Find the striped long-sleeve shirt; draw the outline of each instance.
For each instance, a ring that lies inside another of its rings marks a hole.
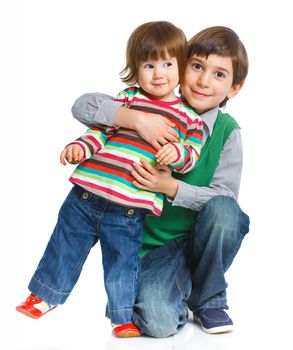
[[[77,184],[91,192],[108,200],[124,206],[145,208],[159,216],[162,210],[163,198],[162,194],[139,189],[132,184],[133,180],[131,173],[133,162],[139,162],[142,157],[152,164],[156,162],[156,150],[139,136],[136,131],[124,128],[111,128],[102,126],[90,128],[86,133],[74,142],[80,145],[84,151],[84,157],[69,179],[72,183]],[[169,102],[151,99],[138,88],[133,87],[124,90],[118,95],[117,100],[129,108],[163,115],[175,124],[174,128],[179,134],[180,142],[175,144],[178,156],[175,162],[169,165],[176,172],[185,173],[193,169],[199,157],[202,141],[202,129],[203,125],[201,120],[193,109],[179,98],[174,101]]]

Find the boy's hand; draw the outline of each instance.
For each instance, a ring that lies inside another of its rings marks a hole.
[[[139,113],[136,112],[134,128],[137,132],[143,139],[149,143],[158,151],[161,147],[169,142],[179,142],[179,136],[177,132],[172,128],[176,125],[163,116],[151,113],[145,113],[143,112]],[[134,111],[130,109],[129,111]]]
[[[156,155],[157,159],[157,163],[160,165],[168,165],[174,162],[175,162],[178,157],[178,152],[175,146],[171,143],[168,143],[166,144],[160,148]]]
[[[84,152],[81,146],[77,144],[70,144],[61,152],[60,157],[60,161],[64,166],[66,165],[66,161],[71,164],[76,164],[80,162],[84,156]]]
[[[171,169],[167,166],[153,166],[149,164],[145,159],[141,159],[139,164],[134,162],[133,165],[132,175],[135,179],[133,183],[135,186],[141,189],[154,192],[159,192],[163,193],[172,198],[175,197],[178,190],[178,180],[171,176]]]

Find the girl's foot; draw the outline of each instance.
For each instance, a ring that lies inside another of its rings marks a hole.
[[[132,323],[128,323],[128,324],[117,325],[113,325],[113,334],[117,337],[121,338],[128,337],[136,337],[141,335],[141,331]]]
[[[44,301],[33,294],[30,294],[26,301],[22,303],[16,307],[16,311],[17,311],[27,316],[32,318],[37,319],[41,317],[48,312],[57,307],[57,305],[52,305]]]

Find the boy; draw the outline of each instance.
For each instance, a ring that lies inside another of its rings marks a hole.
[[[142,189],[160,191],[170,197],[164,203],[164,210],[162,216],[145,219],[141,279],[135,307],[134,322],[144,333],[154,337],[164,337],[174,334],[185,325],[188,319],[188,308],[193,312],[194,320],[199,323],[206,333],[219,333],[233,330],[233,322],[226,312],[227,306],[225,273],[231,264],[240,247],[242,240],[249,229],[249,218],[241,209],[237,203],[242,167],[242,149],[240,129],[236,121],[229,115],[222,112],[220,108],[225,106],[229,99],[235,97],[242,87],[248,71],[248,60],[245,48],[234,31],[226,27],[217,26],[204,29],[189,40],[188,62],[183,83],[181,87],[182,93],[189,103],[200,115],[204,123],[202,156],[193,171],[186,175],[172,177],[168,171],[159,171],[142,161],[143,168],[135,163],[132,174],[137,180],[135,184]],[[157,147],[176,140],[168,122],[156,115],[146,115],[126,109],[106,95],[100,94],[85,94],[78,99],[72,109],[74,117],[84,123],[91,124],[102,122],[108,125],[124,126],[137,130],[146,141]]]

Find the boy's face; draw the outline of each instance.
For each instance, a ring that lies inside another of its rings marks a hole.
[[[190,105],[195,108],[198,114],[201,114],[219,105],[226,97],[231,98],[235,96],[241,88],[242,84],[232,86],[233,78],[233,74],[232,59],[229,57],[225,57],[212,54],[207,58],[194,55],[188,61],[184,77],[184,81],[181,85],[181,89],[184,96]]]
[[[177,60],[175,57],[167,57],[167,59],[151,60],[140,63],[138,71],[138,83],[141,88],[148,93],[155,99],[170,101],[176,99],[174,91],[179,82],[179,76]]]

